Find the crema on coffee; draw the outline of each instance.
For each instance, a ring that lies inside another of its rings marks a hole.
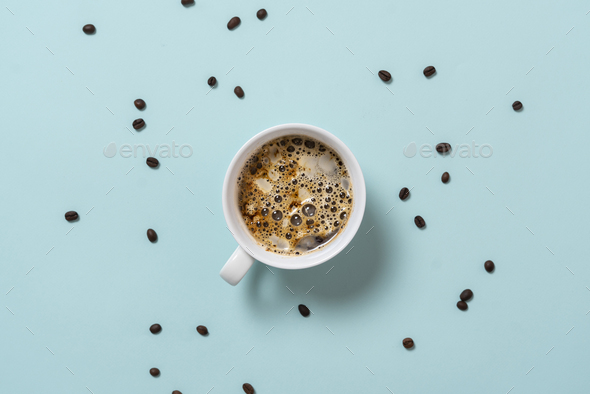
[[[338,236],[345,228],[353,206],[353,187],[346,166],[334,150],[322,142],[305,136],[290,135],[269,141],[253,152],[245,164],[238,178],[238,204],[245,224],[256,241],[268,251],[287,256],[302,255],[320,249]]]

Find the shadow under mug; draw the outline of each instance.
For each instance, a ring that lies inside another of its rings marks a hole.
[[[219,275],[230,284],[235,286],[245,275],[256,260],[273,267],[285,269],[301,269],[316,266],[334,257],[344,249],[354,237],[362,221],[365,209],[366,199],[366,192],[364,178],[360,167],[356,159],[350,150],[342,141],[332,134],[318,127],[312,125],[292,123],[275,126],[263,131],[252,138],[238,151],[227,170],[223,186],[222,201],[224,215],[228,228],[239,245],[221,270]],[[244,164],[255,150],[271,140],[288,135],[297,135],[310,137],[324,143],[336,152],[348,170],[353,190],[353,207],[346,226],[334,239],[318,250],[298,256],[284,256],[266,250],[253,238],[244,222],[238,204],[238,178]]]

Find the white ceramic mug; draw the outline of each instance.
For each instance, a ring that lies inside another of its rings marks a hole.
[[[235,286],[244,276],[256,260],[273,267],[285,269],[301,269],[316,266],[334,257],[344,249],[354,237],[363,219],[366,201],[366,192],[364,178],[359,165],[356,159],[348,147],[334,135],[320,128],[310,125],[293,123],[275,126],[263,131],[252,138],[240,149],[233,159],[227,171],[223,186],[222,200],[224,214],[227,226],[239,245],[221,270],[220,275],[225,281]],[[294,134],[311,137],[324,143],[338,153],[349,173],[353,192],[353,206],[346,225],[342,232],[320,249],[300,256],[284,256],[267,251],[253,238],[244,222],[238,206],[238,184],[237,179],[245,163],[254,151],[270,140],[284,136]]]

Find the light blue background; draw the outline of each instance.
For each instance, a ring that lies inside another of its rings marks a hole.
[[[0,352],[0,392],[93,393],[239,393],[243,382],[250,382],[259,393],[493,393],[588,392],[590,293],[588,182],[589,7],[587,2],[370,1],[344,4],[340,1],[198,1],[185,9],[179,1],[3,1],[0,11],[0,128],[2,144],[0,227]],[[351,147],[365,173],[368,199],[365,219],[348,253],[316,268],[300,271],[269,270],[259,263],[235,289],[222,281],[217,273],[237,244],[225,227],[220,198],[224,173],[235,152],[252,135],[271,126],[290,122],[312,123],[335,134]],[[172,144],[191,144],[192,157],[163,159],[158,170],[147,168],[144,157],[107,159],[101,151],[109,144]],[[406,158],[401,151],[410,143],[434,145],[441,142],[493,145],[492,158]],[[466,313],[454,306],[465,287],[476,293]],[[304,320],[292,306],[306,303],[315,314]],[[403,203],[396,197],[402,186],[413,187],[411,198]],[[79,211],[81,219],[72,225],[62,218],[67,210]],[[226,22],[236,14],[243,20],[239,29],[227,31]],[[130,128],[133,119],[143,117],[148,126],[139,133]],[[375,75],[382,68],[390,71],[394,80],[386,85]],[[157,230],[160,241],[151,245],[144,234],[149,227]],[[424,216],[428,227],[420,232],[412,222],[416,214]],[[407,352],[400,343],[407,335],[415,339],[416,349]],[[89,37],[80,30],[85,23],[95,23],[98,33]],[[163,325],[162,333],[154,337],[147,329],[155,321]],[[489,275],[482,267],[487,258],[496,262],[496,271]],[[421,75],[428,64],[439,70],[431,80]],[[207,77],[215,74],[219,85],[208,94]],[[132,104],[140,96],[148,106],[140,113]],[[210,328],[208,338],[195,333],[199,323]],[[263,6],[269,17],[261,22],[254,15]],[[163,373],[156,380],[147,373],[155,365]],[[232,91],[239,84],[246,96],[239,101]],[[519,114],[510,107],[514,99],[524,102]],[[452,174],[446,186],[439,179],[444,170]]]

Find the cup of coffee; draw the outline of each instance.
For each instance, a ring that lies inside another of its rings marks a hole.
[[[316,266],[336,256],[350,243],[361,224],[365,210],[366,194],[364,179],[360,166],[349,148],[334,135],[320,128],[304,124],[284,124],[267,129],[250,139],[236,154],[227,171],[223,186],[222,200],[224,214],[227,226],[239,245],[221,270],[220,276],[231,285],[237,285],[256,260],[273,267],[285,269],[301,269]]]

